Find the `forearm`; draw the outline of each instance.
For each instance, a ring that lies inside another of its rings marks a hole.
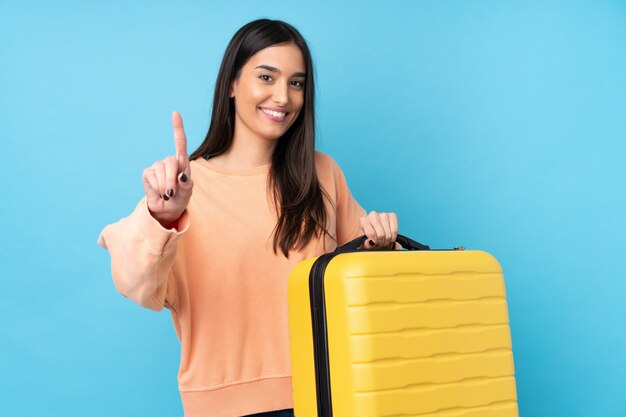
[[[167,229],[151,216],[143,199],[133,213],[117,222],[106,227],[101,234],[98,243],[110,251],[111,259],[111,265],[113,280],[116,288],[121,294],[142,306],[157,311],[161,310],[164,306],[168,283],[175,258],[177,242],[189,225],[188,216],[185,212],[176,223],[176,228],[181,227],[180,231],[175,228]]]

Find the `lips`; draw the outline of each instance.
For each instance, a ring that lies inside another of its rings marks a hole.
[[[259,107],[262,113],[266,115],[270,120],[281,122],[285,120],[287,114],[290,114],[287,112],[285,112],[267,108]]]

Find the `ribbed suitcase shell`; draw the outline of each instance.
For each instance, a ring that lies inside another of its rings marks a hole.
[[[481,251],[360,251],[335,255],[327,266],[323,276],[330,375],[332,415],[336,417],[381,417],[385,416],[456,417],[517,417],[518,412],[513,360],[504,282],[500,265],[493,256]],[[295,416],[300,417],[318,416],[309,281],[310,270],[316,259],[308,259],[295,267],[289,279],[289,311]]]

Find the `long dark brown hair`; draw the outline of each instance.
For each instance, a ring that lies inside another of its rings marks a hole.
[[[217,76],[210,127],[202,144],[191,154],[190,159],[194,160],[200,157],[209,158],[223,153],[231,146],[233,139],[235,115],[234,101],[230,97],[230,89],[233,82],[239,77],[241,69],[252,55],[267,47],[284,44],[295,44],[302,52],[306,70],[303,106],[297,118],[292,125],[278,141],[272,156],[272,164],[268,177],[268,188],[272,193],[278,219],[274,232],[273,249],[276,254],[278,246],[287,258],[290,250],[302,250],[312,238],[327,234],[327,214],[323,196],[330,199],[318,180],[315,163],[314,77],[311,55],[306,42],[302,36],[293,26],[281,21],[262,19],[247,23],[236,33],[228,45]]]

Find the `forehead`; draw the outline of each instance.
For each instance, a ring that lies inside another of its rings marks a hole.
[[[262,49],[252,56],[244,66],[244,68],[253,69],[260,65],[268,65],[276,68],[283,72],[290,74],[296,72],[306,72],[303,56],[301,50],[294,44],[287,44],[285,45],[276,45]]]

